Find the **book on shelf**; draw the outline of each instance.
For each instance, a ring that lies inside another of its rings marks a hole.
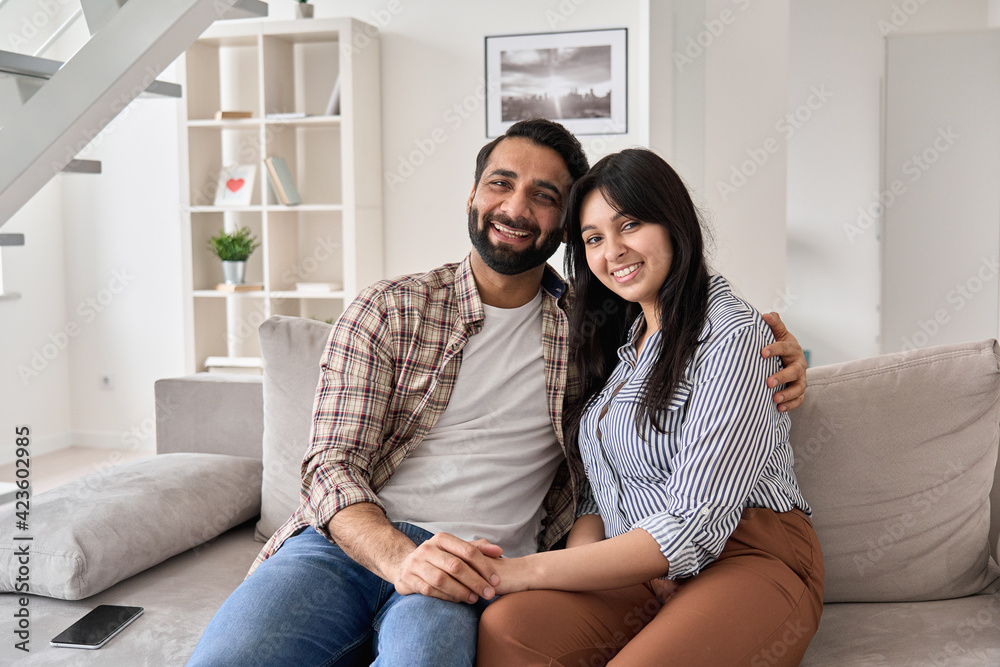
[[[230,111],[218,110],[215,114],[215,120],[249,119],[253,117],[253,112],[249,111]]]
[[[308,114],[301,112],[274,112],[266,114],[266,119],[271,120],[290,120],[306,118]]]
[[[218,291],[234,293],[242,292],[261,291],[263,290],[263,283],[245,283],[239,284],[221,283],[216,285],[215,289]]]
[[[269,181],[273,191],[281,204],[287,206],[294,206],[302,203],[300,196],[293,177],[284,159],[274,156],[266,158],[265,163],[269,176]]]
[[[257,357],[239,357],[211,356],[205,360],[205,367],[208,373],[217,374],[262,375],[262,360]]]
[[[325,110],[324,115],[328,116],[340,114],[340,77],[339,74],[336,80]]]

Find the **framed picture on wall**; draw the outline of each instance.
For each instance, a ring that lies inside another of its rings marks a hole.
[[[513,123],[524,119],[542,117],[557,121],[577,135],[622,134],[627,133],[627,28],[585,31],[493,36],[485,37],[487,135],[492,138],[503,134]]]

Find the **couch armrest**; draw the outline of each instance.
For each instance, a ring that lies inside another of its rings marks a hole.
[[[262,377],[200,373],[180,378],[161,379],[155,382],[156,420],[156,446],[158,454],[188,452],[234,455],[262,459],[263,420]]]

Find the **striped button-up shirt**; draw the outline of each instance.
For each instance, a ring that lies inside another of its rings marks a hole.
[[[458,374],[465,343],[481,330],[485,316],[468,257],[460,264],[449,264],[428,273],[381,281],[363,291],[336,322],[325,350],[314,407],[310,445],[302,463],[301,507],[272,535],[249,572],[277,550],[284,540],[310,525],[329,539],[328,523],[336,513],[351,504],[365,502],[380,505],[377,494],[407,455],[421,442],[447,407]],[[551,548],[570,528],[575,514],[575,499],[586,484],[577,448],[567,449],[563,441],[562,418],[567,392],[577,391],[569,370],[567,320],[560,304],[567,286],[551,268],[547,267],[542,282],[542,343],[548,409],[555,435],[566,456],[543,503],[546,514],[538,544],[541,549]]]
[[[790,418],[777,410],[765,379],[780,368],[779,357],[764,359],[759,351],[774,340],[771,331],[755,309],[734,295],[725,279],[716,275],[710,281],[707,320],[701,340],[667,409],[656,413],[665,432],[657,432],[646,419],[637,433],[635,417],[641,392],[662,343],[660,331],[650,335],[638,356],[633,344],[643,318],[636,321],[628,343],[619,349],[620,362],[605,387],[591,402],[581,424],[580,448],[593,496],[583,496],[577,514],[600,511],[609,538],[639,527],[654,536],[669,564],[668,578],[693,576],[717,557],[738,523],[744,507],[766,507],[782,513],[797,507],[810,514],[792,470],[792,452],[788,442]]]

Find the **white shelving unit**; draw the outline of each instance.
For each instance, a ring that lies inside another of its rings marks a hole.
[[[214,24],[179,60],[185,99],[181,107],[181,197],[185,237],[186,361],[189,372],[202,371],[208,357],[258,358],[257,326],[273,313],[325,320],[337,317],[360,289],[383,277],[383,253],[379,37],[375,28],[352,18],[284,21],[250,20]],[[248,260],[246,282],[262,284],[261,291],[233,293],[216,291],[215,286],[223,281],[220,261],[207,249],[208,239],[222,229],[229,230],[249,226],[262,245]],[[249,206],[214,206],[214,196],[221,170],[239,164],[257,165],[252,198]],[[301,194],[302,205],[282,206],[272,191],[264,158],[284,157]],[[332,283],[342,288],[320,293],[296,289],[296,283]],[[339,115],[323,115],[339,76]],[[219,111],[251,111],[253,118],[214,120]],[[304,118],[268,119],[268,113],[306,113]]]

